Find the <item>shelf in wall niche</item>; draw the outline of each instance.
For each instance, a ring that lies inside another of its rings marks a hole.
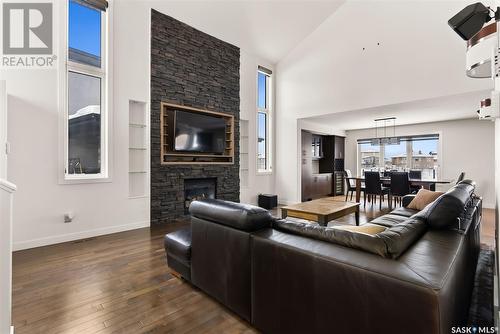
[[[148,147],[149,143],[148,112],[147,103],[129,100],[129,166],[128,170],[129,176],[129,199],[135,199],[148,197],[149,185],[149,162],[150,160]]]
[[[147,198],[150,196],[146,195],[141,195],[139,196],[129,196],[128,199],[140,199]]]
[[[249,148],[249,135],[248,137],[249,129],[249,120],[240,120],[240,183],[242,188],[248,188],[249,186],[249,152],[248,154]]]
[[[131,127],[140,128],[146,128],[146,126],[147,125],[143,124],[129,123],[130,128]]]

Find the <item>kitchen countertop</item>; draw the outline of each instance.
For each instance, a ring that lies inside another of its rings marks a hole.
[[[312,176],[322,176],[331,175],[334,173],[313,173]]]

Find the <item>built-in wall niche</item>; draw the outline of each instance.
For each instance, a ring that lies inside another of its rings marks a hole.
[[[240,120],[240,183],[242,188],[248,188],[249,184],[249,120]]]
[[[148,183],[149,177],[148,173],[149,167],[149,155],[148,140],[149,136],[147,108],[147,103],[143,102],[130,100],[129,103],[129,198],[138,198],[148,196]]]
[[[161,104],[160,127],[161,151],[161,163],[165,165],[172,164],[234,164],[234,116],[229,114],[162,102]]]

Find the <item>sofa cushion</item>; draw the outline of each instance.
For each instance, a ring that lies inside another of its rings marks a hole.
[[[370,223],[379,225],[387,227],[391,227],[398,224],[403,222],[408,219],[408,217],[400,215],[393,214],[391,213],[392,214],[387,214],[377,218],[371,221]]]
[[[403,207],[407,207],[411,201],[415,198],[416,194],[410,194],[403,196],[401,199],[401,204]]]
[[[418,210],[406,208],[407,207],[400,207],[395,209],[389,214],[396,215],[397,215],[409,218],[410,217],[419,212],[418,211]]]
[[[350,231],[337,228],[327,227],[321,226],[317,224],[301,223],[284,220],[276,220],[273,224],[273,228],[283,232],[304,236],[309,238],[337,244],[351,248],[359,249],[379,255],[384,257],[388,256],[385,243],[380,239],[372,235],[361,233],[354,233]]]
[[[424,209],[427,205],[434,201],[440,196],[444,193],[440,192],[432,191],[424,189],[420,189],[413,200],[408,204],[407,208],[409,209],[420,210]]]
[[[359,226],[347,225],[335,226],[331,228],[349,231],[355,233],[360,233],[370,235],[374,235],[386,230],[388,228],[383,226],[369,223],[364,224]]]
[[[424,234],[427,229],[425,221],[421,219],[414,218],[410,218],[405,221],[394,226],[382,232],[377,234],[377,237],[383,240],[386,245],[388,255],[393,258],[398,258],[402,254],[417,240]]]
[[[278,220],[273,223],[273,228],[285,232],[341,245],[346,247],[358,249],[379,255],[388,258],[397,258],[420,237],[426,231],[427,227],[423,220],[411,218],[389,228],[382,227],[378,233],[373,234],[354,232],[355,226],[350,229],[343,227],[326,227],[315,224],[301,223],[293,222],[285,220]],[[373,224],[366,224],[358,227],[361,228],[366,225],[375,225]]]
[[[433,202],[428,205],[421,211],[413,217],[424,219],[431,228],[442,229],[456,226],[458,218],[463,214],[473,195],[475,186],[473,184],[465,183],[460,183],[450,189]]]
[[[232,202],[214,199],[204,199],[206,200],[195,201],[191,203],[189,210],[191,215],[201,219],[207,220],[241,230],[249,232],[255,231],[270,226],[273,218],[269,211],[259,207],[251,205]]]

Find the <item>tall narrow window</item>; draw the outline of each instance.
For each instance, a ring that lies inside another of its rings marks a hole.
[[[257,73],[257,172],[272,172],[271,159],[271,139],[270,141],[271,123],[271,78],[272,72],[260,66]]]
[[[101,0],[69,0],[68,5],[68,48],[67,71],[67,99],[65,157],[65,171],[66,179],[98,178],[104,178],[108,176],[107,163],[107,108],[106,43],[107,39],[106,32],[106,15],[107,1]]]

